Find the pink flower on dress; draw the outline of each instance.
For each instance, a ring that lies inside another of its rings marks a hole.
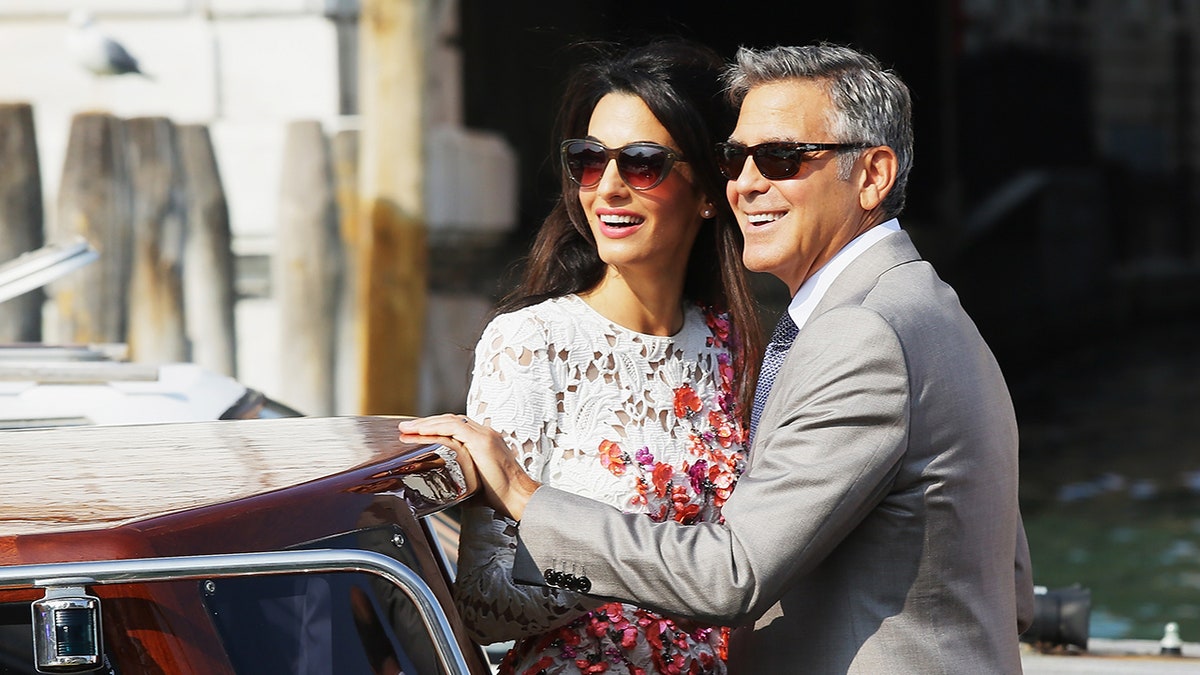
[[[710,425],[712,426],[716,439],[722,447],[727,448],[737,441],[739,435],[737,426],[731,419],[720,412],[715,410],[710,412],[708,416]]]
[[[599,450],[599,454],[601,465],[615,475],[618,476],[624,475],[628,461],[627,455],[621,450],[618,444],[610,440],[604,440],[600,443]]]
[[[714,488],[714,493],[713,502],[715,506],[720,507],[726,502],[731,494],[737,479],[735,475],[730,471],[724,470],[719,466],[714,465],[710,470],[709,475],[709,482]]]
[[[722,353],[718,355],[718,372],[723,389],[732,384],[734,377],[734,371],[730,355],[726,353]]]
[[[628,625],[621,630],[621,647],[625,649],[631,649],[636,645],[638,630],[636,626]]]
[[[646,635],[647,641],[653,649],[653,653],[661,653],[664,646],[661,635],[665,630],[666,619],[649,619],[643,625]]]
[[[707,463],[704,459],[700,459],[694,464],[687,468],[687,473],[689,477],[692,488],[696,494],[702,494],[704,489],[704,483],[707,476]]]
[[[706,323],[712,332],[716,342],[715,346],[723,346],[729,340],[731,323],[727,314],[719,313],[709,310],[704,312]]]
[[[622,604],[618,602],[613,602],[605,605],[598,609],[597,613],[603,613],[608,618],[609,622],[620,625],[628,623],[624,615],[624,609]]]
[[[644,466],[651,466],[654,462],[654,457],[648,447],[644,446],[635,453],[635,462]]]
[[[728,463],[728,458],[719,446],[713,447],[708,445],[702,454],[710,463],[718,465]],[[710,472],[712,469],[710,465]]]

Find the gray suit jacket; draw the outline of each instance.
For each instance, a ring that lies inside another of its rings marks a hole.
[[[627,514],[545,486],[537,491],[523,514],[515,578],[530,583],[567,580],[595,594],[718,624],[754,626],[737,630],[730,652],[731,671],[739,673],[985,674],[1021,672],[1017,636],[1032,621],[1033,603],[1028,550],[1018,508],[1018,437],[1012,402],[997,363],[954,293],[920,256],[902,231],[875,244],[843,270],[799,334],[778,375],[755,436],[746,471],[723,510],[726,524],[678,525]]]

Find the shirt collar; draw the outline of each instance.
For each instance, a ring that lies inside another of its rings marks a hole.
[[[802,328],[829,288],[843,270],[856,258],[877,242],[901,229],[898,220],[894,218],[869,229],[847,244],[802,284],[788,306],[788,311],[798,328]]]

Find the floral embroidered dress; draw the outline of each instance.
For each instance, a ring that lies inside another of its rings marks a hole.
[[[527,473],[543,483],[660,521],[671,519],[686,523],[721,521],[720,509],[742,471],[744,432],[737,418],[728,318],[689,305],[682,330],[669,338],[636,333],[610,322],[573,294],[498,316],[486,328],[478,343],[467,415],[498,430],[516,451]],[[723,673],[728,630],[673,620],[631,605],[600,602],[565,590],[513,584],[511,572],[516,544],[516,524],[483,507],[465,508],[455,592],[457,606],[474,637],[483,644],[510,639],[519,640],[500,668],[502,673]]]

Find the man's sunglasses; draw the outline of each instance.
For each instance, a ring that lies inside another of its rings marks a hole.
[[[611,149],[598,142],[584,139],[568,139],[561,144],[561,154],[564,168],[573,182],[584,188],[590,188],[598,185],[609,162],[615,159],[618,173],[627,186],[635,190],[649,190],[659,185],[669,173],[674,163],[686,161],[671,149],[655,143],[645,142],[632,143],[619,148]]]
[[[722,173],[728,180],[737,180],[743,170],[747,156],[752,156],[759,172],[767,179],[774,180],[791,178],[797,174],[808,153],[824,150],[838,151],[871,147],[870,145],[859,143],[815,143],[793,142],[769,142],[751,146],[747,146],[731,141],[716,144],[717,162]]]

